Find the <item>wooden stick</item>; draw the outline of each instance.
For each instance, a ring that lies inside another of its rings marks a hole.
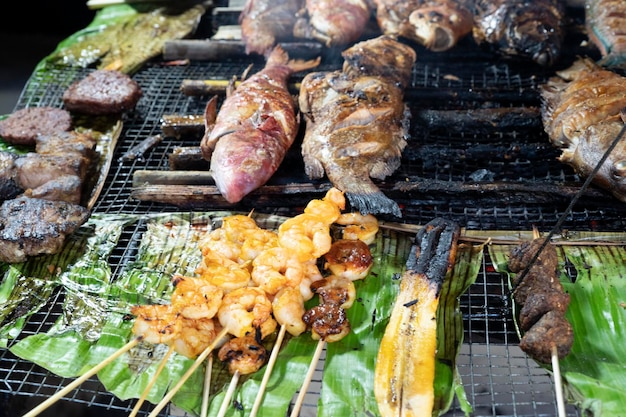
[[[209,397],[210,391],[211,377],[213,362],[213,355],[210,355],[207,361],[205,373],[205,376],[203,388],[203,392],[201,410],[201,417],[206,417],[208,414]]]
[[[227,334],[227,330],[223,329],[206,349],[198,356],[193,364],[181,378],[177,384],[171,389],[157,405],[148,417],[155,417],[168,403],[185,382],[208,356],[223,337]]]
[[[555,386],[555,390],[557,402],[558,417],[566,417],[565,404],[563,394],[562,382],[560,368],[558,353],[556,345],[552,346],[551,360]]]
[[[272,370],[275,363],[286,332],[286,327],[283,323],[280,328],[279,332],[267,364],[263,378],[249,417],[255,417],[261,404],[268,381],[271,375]]]
[[[23,417],[32,417],[36,416],[45,410],[68,393],[77,387],[90,377],[94,375],[117,358],[137,345],[143,338],[141,337],[136,337],[99,364],[95,366],[68,385],[63,389],[59,391],[29,412],[23,415]]]
[[[155,373],[142,393],[131,413],[128,417],[133,417],[137,415],[143,403],[144,402],[153,386],[156,382],[160,374],[164,368],[167,361],[171,355],[174,351],[174,347],[170,346],[166,354],[162,359]]]
[[[240,376],[240,373],[237,369],[233,375],[229,386],[222,403],[219,411],[217,417],[224,417],[229,406]]]
[[[305,396],[311,381],[322,352],[325,345],[325,341],[320,339],[306,375],[305,379],[301,388],[293,409],[289,417],[297,417],[301,408]]]

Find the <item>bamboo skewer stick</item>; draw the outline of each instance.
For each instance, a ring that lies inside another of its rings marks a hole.
[[[255,417],[258,411],[262,401],[267,384],[271,375],[272,370],[275,363],[286,332],[286,327],[283,323],[280,328],[279,332],[268,361],[263,378],[249,417]]]
[[[171,399],[196,369],[210,355],[212,351],[222,338],[227,334],[227,330],[223,329],[215,338],[209,346],[198,356],[193,364],[181,378],[177,384],[171,389],[157,405],[148,417],[154,417],[168,404]]]
[[[241,374],[237,369],[233,375],[227,391],[218,413],[217,417],[224,417],[229,406],[233,395],[239,380]]]
[[[143,403],[147,397],[150,391],[156,382],[160,374],[164,368],[167,361],[171,355],[174,351],[174,347],[170,346],[166,354],[162,359],[155,373],[142,393],[131,413],[128,417],[135,417],[138,413]]]
[[[557,399],[557,408],[559,417],[565,417],[566,415],[565,406],[560,368],[559,359],[556,345],[552,346],[551,358],[553,374],[554,378],[556,399]]]
[[[142,339],[142,337],[138,337],[133,339],[99,364],[95,366],[68,385],[63,389],[59,391],[29,412],[23,415],[23,417],[33,417],[38,415],[64,396],[71,391],[119,357],[137,345]]]
[[[202,402],[201,409],[201,417],[206,417],[208,414],[209,397],[210,391],[211,377],[213,362],[213,355],[209,355],[207,362],[204,381],[203,390]]]
[[[325,345],[325,341],[320,339],[318,343],[313,357],[310,364],[304,381],[297,398],[291,413],[289,417],[297,417],[302,406],[303,401],[311,381],[320,358],[322,352]]]

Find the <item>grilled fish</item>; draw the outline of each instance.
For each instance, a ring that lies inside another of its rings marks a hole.
[[[270,55],[264,69],[245,80],[233,91],[228,94],[217,114],[217,97],[212,98],[207,105],[205,113],[207,129],[201,143],[203,157],[210,161],[210,169],[219,191],[228,202],[233,203],[239,202],[242,198],[265,183],[274,174],[297,135],[300,120],[295,101],[288,90],[287,81],[292,73],[315,67],[319,64],[319,59],[308,61],[291,60],[280,46],[276,46]]]
[[[585,23],[589,39],[599,50],[602,56],[601,64],[610,67],[626,67],[626,2],[622,0],[587,0],[585,6]]]
[[[563,0],[475,0],[475,19],[473,31],[474,38],[478,44],[487,45],[497,51],[506,55],[531,59],[539,65],[548,67],[554,64],[560,57],[564,35],[563,18],[565,13]]]
[[[552,144],[563,150],[558,160],[571,166],[583,177],[588,177],[622,129],[626,119],[625,111],[626,107],[626,78],[611,71],[602,68],[589,59],[580,59],[569,68],[559,72],[541,88],[543,124]],[[621,201],[626,202],[626,140],[622,139],[613,150],[592,180],[596,185],[610,192]]]
[[[473,16],[470,0],[412,0],[408,1],[390,0],[374,0],[376,7],[376,18],[383,33],[405,37],[413,40],[433,51],[445,51],[456,45],[459,40],[472,32]]]
[[[247,0],[239,16],[239,22],[242,32],[242,40],[245,46],[245,50],[247,54],[256,53],[260,55],[265,55],[271,52],[278,40],[292,37],[298,11],[302,8],[305,0]]]
[[[371,16],[372,11],[367,1],[363,0],[306,0],[305,8],[294,27],[294,36],[302,38],[315,39],[328,47],[347,45],[357,41],[362,34]]]
[[[300,109],[306,122],[302,148],[306,174],[311,178],[321,178],[325,174],[335,187],[345,192],[353,207],[364,213],[392,213],[400,218],[401,212],[397,204],[383,194],[370,178],[383,179],[394,172],[400,165],[401,153],[406,145],[409,113],[403,99],[403,89],[408,84],[411,71],[416,55],[412,48],[399,42],[392,36],[384,35],[379,37],[358,43],[343,52],[344,62],[343,69],[332,72],[315,72],[307,74],[302,82],[299,97]]]

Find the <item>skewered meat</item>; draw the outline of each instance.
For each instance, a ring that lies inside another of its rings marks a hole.
[[[519,317],[520,328],[524,333],[520,342],[520,348],[535,359],[543,363],[551,363],[552,347],[556,346],[559,358],[565,357],[569,352],[573,343],[573,328],[564,316],[570,301],[569,294],[565,293],[558,277],[558,259],[555,247],[549,244],[545,245],[543,239],[536,238],[529,242],[525,242],[511,250],[508,267],[511,272],[518,273],[512,282],[514,287],[513,297],[516,303],[521,306]],[[540,249],[539,256],[534,259]]]
[[[307,74],[302,82],[299,97],[300,108],[306,120],[306,128],[302,148],[306,174],[311,178],[322,178],[325,173],[333,185],[345,193],[354,207],[363,214],[390,213],[401,217],[399,206],[383,194],[370,178],[383,179],[394,172],[400,165],[401,152],[406,145],[408,122],[408,111],[403,101],[403,89],[408,83],[412,67],[416,57],[413,49],[397,41],[393,36],[384,36],[358,43],[343,52],[344,62],[343,70],[332,72],[316,72]]]
[[[31,146],[35,144],[36,139],[39,135],[70,130],[72,123],[71,114],[65,110],[52,107],[31,107],[19,110],[11,114],[5,119],[0,121],[0,136],[6,141],[13,144]]]
[[[497,51],[506,55],[528,58],[543,66],[552,66],[560,57],[564,33],[563,24],[564,6],[561,0],[475,0],[475,21],[473,29],[473,36],[478,44],[488,45]]]
[[[61,248],[67,235],[71,234],[89,218],[89,211],[84,207],[66,202],[24,197],[19,197],[4,202],[0,208],[0,261],[10,263],[24,262],[29,256],[57,253]]]
[[[95,70],[85,77],[71,84],[65,91],[62,98],[65,106],[69,111],[92,115],[115,114],[133,110],[142,95],[139,85],[128,75],[122,72],[114,70]]]
[[[201,143],[204,158],[211,161],[210,167],[217,186],[220,192],[229,203],[236,203],[249,193],[267,182],[277,169],[289,148],[293,144],[299,128],[299,118],[294,100],[287,88],[287,81],[292,73],[315,67],[320,60],[305,61],[291,60],[281,47],[277,46],[268,58],[265,68],[242,82],[235,91],[229,94],[216,115],[217,100],[216,96],[207,104],[206,115],[207,129]]]
[[[306,0],[306,5],[294,27],[294,36],[301,38],[316,39],[327,47],[346,46],[358,40],[364,31],[372,13],[368,2],[364,0]]]
[[[626,97],[623,93],[626,88],[626,78],[608,70],[603,69],[588,59],[581,59],[568,69],[558,72],[558,76],[552,78],[541,88],[542,102],[542,115],[544,127],[552,144],[563,150],[558,160],[573,167],[579,175],[585,178],[592,172],[624,125],[626,102]],[[592,180],[594,184],[609,191],[619,200],[626,202],[626,141],[622,140],[613,150]]]
[[[289,38],[293,37],[293,31],[298,12],[304,4],[304,0],[247,0],[245,5],[239,17],[242,33],[242,39],[245,45],[246,54],[255,53],[262,55],[268,54],[272,51],[278,40]]]
[[[373,0],[377,7],[376,16],[379,26],[384,34],[407,37],[434,51],[445,51],[455,46],[459,40],[472,32],[473,16],[470,0],[412,0],[408,1],[388,0]]]
[[[601,64],[610,67],[619,67],[624,68],[626,65],[626,3],[622,0],[585,0],[585,23],[589,39],[599,50],[602,56]]]

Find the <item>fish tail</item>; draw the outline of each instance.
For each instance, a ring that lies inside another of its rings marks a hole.
[[[355,193],[347,192],[346,195],[352,207],[356,209],[363,214],[380,214],[382,213],[391,214],[397,217],[402,217],[402,213],[398,204],[386,196],[382,191],[379,190],[374,192],[365,194],[361,193]]]
[[[287,52],[279,45],[278,45],[273,48],[267,59],[267,66],[287,65],[293,72],[297,72],[306,70],[311,69],[319,65],[321,61],[321,56],[314,59],[305,61],[305,60],[298,59],[290,60]]]

